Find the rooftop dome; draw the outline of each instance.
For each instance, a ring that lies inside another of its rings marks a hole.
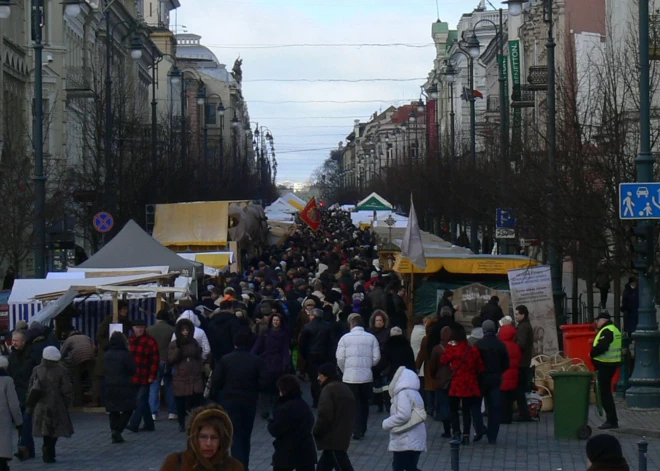
[[[183,59],[187,59],[207,61],[213,61],[216,65],[220,63],[214,53],[208,48],[201,44],[201,36],[187,33],[185,34],[177,34],[176,37],[177,44],[176,57]]]

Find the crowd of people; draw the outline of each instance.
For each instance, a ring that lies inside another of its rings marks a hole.
[[[267,421],[274,448],[272,461],[273,471],[353,470],[348,451],[351,441],[359,442],[367,435],[370,410],[383,413],[382,428],[388,432],[393,471],[417,471],[421,453],[427,451],[426,418],[442,422],[445,438],[456,438],[465,445],[487,438],[488,444],[496,444],[500,425],[532,420],[526,397],[532,386],[531,362],[534,337],[526,306],[516,306],[515,320],[505,315],[494,296],[473,320],[469,337],[464,326],[456,321],[452,291],[445,291],[436,312],[416,317],[409,315],[404,286],[396,274],[380,270],[374,247],[374,234],[353,227],[348,212],[325,213],[321,230],[300,229],[284,243],[246,261],[246,271],[208,280],[197,297],[179,299],[176,305],[156,313],[156,323],[147,327],[145,319],[128,320],[129,304],[119,303],[119,331],[109,315],[101,324],[94,340],[70,327],[61,343],[50,328],[37,322],[16,324],[8,359],[0,359],[0,394],[7,396],[6,420],[0,420],[0,432],[7,431],[0,443],[0,471],[7,470],[12,455],[21,460],[35,458],[34,437],[43,437],[42,460],[55,463],[57,439],[74,435],[68,408],[84,403],[83,379],[93,378],[92,401],[107,410],[111,443],[123,443],[125,430],[136,433],[154,432],[164,409],[168,420],[177,420],[181,432],[187,435],[187,450],[167,456],[161,470],[249,470],[252,432],[257,412]],[[19,427],[19,450],[12,454],[11,427]],[[301,383],[310,382],[311,401],[304,400]],[[66,358],[72,374],[61,363]],[[519,410],[514,418],[513,403]]]

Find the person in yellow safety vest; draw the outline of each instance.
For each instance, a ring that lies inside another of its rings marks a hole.
[[[610,315],[607,311],[602,311],[598,316],[596,320],[598,331],[593,343],[590,355],[597,372],[597,378],[602,406],[606,414],[606,421],[598,428],[602,430],[618,428],[618,420],[611,386],[613,378],[622,361],[622,335],[619,329],[612,323]]]

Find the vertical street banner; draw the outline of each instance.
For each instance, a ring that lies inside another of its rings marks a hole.
[[[504,98],[506,123],[507,132],[510,128],[508,123],[510,115],[510,104],[509,81],[509,70],[507,56],[498,56],[498,63],[502,68],[502,73],[504,80],[505,87],[504,88]]]
[[[513,40],[509,42],[509,56],[511,63],[511,71],[512,83],[514,90],[522,88],[521,71],[521,61],[520,40]],[[522,149],[522,117],[520,108],[514,108],[513,112],[511,145],[510,148],[512,160],[517,160],[520,156]]]
[[[551,279],[550,266],[540,266],[508,271],[508,275],[511,297],[514,309],[518,306],[523,305],[527,307],[530,313],[529,317],[534,333],[534,356],[542,354],[547,355],[555,355],[559,350],[558,345],[556,321]]]
[[[429,99],[427,102],[426,111],[427,112],[426,119],[428,141],[428,151],[427,155],[430,161],[437,160],[439,159],[438,146],[439,143],[438,138],[437,113],[437,100],[433,100]]]
[[[321,222],[321,214],[317,207],[315,197],[313,197],[305,207],[300,214],[300,218],[315,232],[318,230]]]

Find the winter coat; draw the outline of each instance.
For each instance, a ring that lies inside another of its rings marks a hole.
[[[426,424],[422,422],[405,431],[398,433],[392,432],[393,428],[404,425],[410,420],[415,406],[424,407],[424,402],[419,392],[420,386],[419,378],[414,371],[401,367],[397,371],[389,387],[392,402],[389,417],[383,421],[382,426],[384,430],[390,430],[390,437],[388,450],[393,452],[412,451],[426,451]]]
[[[443,296],[440,301],[438,305],[437,312],[438,317],[441,317],[440,313],[443,307],[449,307],[452,313],[450,317],[452,321],[455,321],[455,314],[456,310],[452,302],[448,298],[444,297],[444,293]]]
[[[365,332],[363,327],[354,327],[349,333],[344,335],[339,341],[337,348],[336,356],[338,365],[343,374],[343,379],[344,383],[359,384],[369,383],[373,381],[372,368],[380,361],[381,355],[378,340],[372,334]]]
[[[41,362],[44,349],[49,346],[53,346],[59,349],[59,344],[56,338],[49,334],[49,328],[41,328],[41,334],[35,334],[33,329],[28,330],[27,336],[32,339],[28,343],[30,347],[30,353],[33,362],[36,366]]]
[[[34,369],[30,382],[29,390],[33,389],[38,377],[42,389],[47,392],[37,403],[32,413],[33,421],[33,435],[37,437],[47,436],[52,437],[70,437],[75,432],[69,415],[68,410],[73,400],[73,392],[71,383],[66,369],[58,363],[46,360],[42,360],[41,364]]]
[[[146,329],[147,334],[155,339],[159,348],[159,357],[161,362],[167,361],[168,357],[168,351],[172,336],[175,332],[175,328],[165,321],[159,320],[154,325],[150,326]]]
[[[176,323],[176,340],[171,342],[168,349],[168,361],[173,366],[172,385],[172,392],[175,397],[180,397],[191,396],[195,394],[200,394],[204,392],[202,349],[196,340],[192,337],[184,338],[181,333],[182,328],[187,327],[189,332],[193,332],[194,325],[188,319],[184,319]]]
[[[333,327],[334,325],[319,318],[314,318],[311,322],[304,326],[299,341],[299,352],[306,360],[313,356],[317,361],[326,362],[334,357]]]
[[[375,311],[371,316],[369,322],[369,332],[377,338],[382,354],[383,347],[390,335],[390,326],[389,317],[384,311],[377,313],[384,318],[384,327],[380,328],[376,328],[375,324],[375,320],[377,316]]]
[[[186,319],[192,322],[194,326],[194,339],[196,340],[202,351],[202,360],[205,362],[211,352],[211,349],[207,335],[200,327],[200,323],[199,319],[195,313],[190,310],[188,310],[181,314],[177,320],[177,324],[180,320]],[[171,341],[176,341],[176,331],[172,336]]]
[[[322,386],[318,405],[316,422],[313,431],[317,446],[319,450],[348,451],[354,426],[356,407],[355,397],[349,387],[338,379],[328,379]]]
[[[484,371],[480,378],[480,384],[483,392],[489,391],[493,389],[500,389],[502,381],[502,376],[509,367],[509,361],[507,349],[503,342],[499,340],[494,332],[489,332],[474,345],[479,349],[484,366]]]
[[[272,317],[270,318],[268,330],[259,336],[256,343],[251,350],[252,353],[259,356],[264,359],[266,365],[266,369],[272,383],[276,381],[278,377],[288,370],[291,364],[290,339],[288,332],[284,328],[282,323],[276,330],[272,325]]]
[[[32,372],[34,368],[38,363],[35,364],[31,355],[30,354],[30,347],[26,345],[23,350],[15,350],[13,347],[8,358],[9,365],[7,371],[14,381],[16,391],[21,408],[25,407],[25,401]]]
[[[224,461],[215,460],[213,463],[209,463],[212,467],[203,466],[208,460],[202,460],[198,454],[190,446],[186,451],[179,453],[173,453],[167,456],[159,471],[244,471],[244,466],[235,458],[227,456]]]
[[[522,353],[521,367],[530,367],[534,348],[534,332],[529,319],[525,319],[518,323],[517,330],[516,340],[520,347],[521,347]]]
[[[312,434],[314,423],[314,416],[309,406],[300,394],[279,397],[274,410],[273,419],[268,425],[268,431],[275,439],[273,443],[274,451],[272,462],[273,467],[289,469],[312,466],[317,462],[316,446]]]
[[[372,291],[367,294],[366,297],[371,307],[372,311],[379,310],[386,311],[387,307],[386,297],[386,293],[382,287],[375,287]]]
[[[433,384],[434,390],[442,390],[446,388],[446,382],[447,376],[442,377],[443,375],[442,369],[450,368],[448,365],[441,365],[440,360],[451,339],[452,332],[450,328],[446,327],[441,333],[441,343],[435,346],[432,352],[430,360],[427,362],[429,365],[429,374],[425,381]]]
[[[131,411],[136,409],[137,401],[137,389],[133,383],[132,378],[136,371],[136,366],[133,357],[129,351],[126,342],[121,338],[114,337],[108,345],[106,351],[103,356],[103,368],[105,372],[105,407],[108,412],[118,412]]]
[[[226,311],[221,311],[210,318],[206,327],[206,331],[212,355],[215,362],[219,361],[223,356],[234,351],[234,339],[240,328],[239,320],[234,313]]]
[[[103,377],[104,375],[103,363],[104,354],[109,342],[109,327],[112,322],[112,315],[107,315],[97,330],[96,338],[97,346],[97,352],[96,363],[94,372],[95,376]],[[127,317],[120,317],[119,321],[123,326],[122,331],[127,338],[131,330],[131,323]]]
[[[440,364],[449,364],[452,369],[452,379],[449,391],[449,395],[453,397],[481,397],[481,392],[478,380],[478,375],[484,371],[484,365],[478,349],[470,346],[465,340],[458,342],[450,342],[440,358]]]
[[[489,300],[482,308],[480,312],[480,316],[484,321],[488,320],[492,320],[497,325],[499,325],[499,322],[504,316],[502,309],[497,302]]]
[[[378,364],[374,368],[374,374],[384,375],[387,376],[388,382],[392,381],[393,376],[401,365],[417,373],[413,351],[407,339],[401,335],[397,335],[389,338],[384,345],[382,357]]]
[[[263,359],[244,349],[237,349],[231,353],[222,357],[216,364],[212,377],[211,399],[221,404],[223,400],[233,400],[257,404],[258,392],[265,391],[269,383],[265,363]]]
[[[429,350],[428,345],[430,334],[435,324],[438,322],[437,319],[430,319],[426,325],[426,335],[424,336],[420,350],[416,358],[416,366],[418,370],[424,372],[424,377],[431,377],[429,363],[431,356],[432,349]],[[425,381],[424,385],[425,387],[425,391],[435,391],[435,389],[433,381]]]
[[[66,359],[69,354],[71,355],[71,364],[77,366],[87,361],[94,360],[95,356],[94,346],[91,338],[78,331],[72,331],[62,345],[60,351],[63,359]]]
[[[13,447],[12,442],[12,438],[16,435],[15,428],[17,426],[22,425],[22,416],[20,407],[13,380],[4,369],[0,369],[0,458],[12,458]]]
[[[629,465],[624,457],[609,456],[602,461],[591,464],[587,471],[629,471],[630,469]]]
[[[504,373],[502,379],[502,384],[500,389],[503,391],[512,391],[517,389],[519,377],[519,370],[522,358],[522,351],[519,345],[515,342],[516,328],[511,325],[506,325],[501,327],[498,333],[498,337],[506,346],[509,358],[509,367]]]
[[[415,359],[418,357],[421,347],[424,338],[426,334],[425,329],[423,325],[415,325],[411,333],[410,339],[410,343]],[[424,376],[424,372],[423,368],[418,368],[418,375],[422,377]]]

